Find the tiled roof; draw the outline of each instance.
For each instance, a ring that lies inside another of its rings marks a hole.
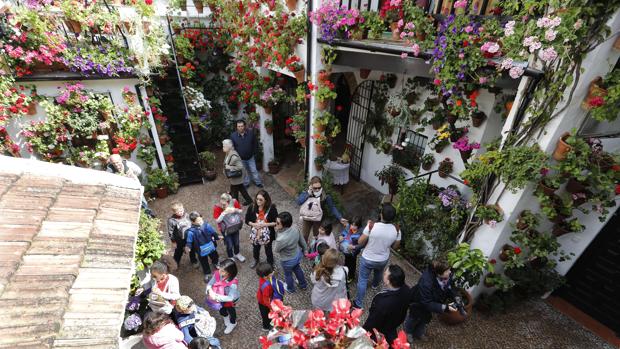
[[[140,188],[136,182],[113,174],[68,166],[0,156],[0,310],[0,348],[117,348],[133,267],[133,256],[139,218]]]

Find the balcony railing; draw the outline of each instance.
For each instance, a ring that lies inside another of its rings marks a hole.
[[[426,13],[430,15],[445,15],[454,14],[455,9],[454,6],[455,1],[449,0],[410,0],[415,1],[418,6],[423,8]],[[340,6],[344,6],[349,9],[355,8],[361,11],[379,11],[384,2],[390,0],[340,0]],[[500,1],[494,0],[473,0],[471,8],[476,9],[474,14],[481,15],[492,15],[496,7],[494,6]]]

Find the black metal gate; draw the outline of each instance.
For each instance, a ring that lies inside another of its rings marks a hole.
[[[364,130],[367,116],[371,108],[372,97],[375,86],[375,81],[367,80],[357,86],[353,94],[349,116],[346,142],[347,146],[350,150],[351,163],[350,170],[350,175],[355,179],[360,180],[362,162],[365,139],[365,134]]]
[[[616,211],[614,215],[575,263],[567,275],[567,284],[559,289],[555,293],[612,330],[620,337],[620,222],[620,211]]]

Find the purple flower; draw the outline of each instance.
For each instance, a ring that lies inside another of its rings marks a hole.
[[[137,314],[132,314],[126,318],[124,322],[124,328],[129,331],[131,331],[137,329],[142,323],[140,316]]]
[[[126,307],[126,309],[130,311],[135,311],[139,309],[140,303],[141,298],[138,296],[133,296],[128,303]]]

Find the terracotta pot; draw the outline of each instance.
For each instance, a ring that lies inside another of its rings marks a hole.
[[[32,101],[28,106],[28,110],[27,114],[33,116],[31,115],[35,115],[37,110],[37,106],[36,102]]]
[[[202,14],[204,10],[204,4],[203,6],[202,0],[193,0],[193,2],[197,12],[200,14]]]
[[[467,150],[469,151],[460,151],[460,155],[463,161],[463,162],[467,162],[468,160],[471,156],[472,150]]]
[[[394,22],[390,24],[390,28],[392,33],[392,40],[400,41],[400,33],[398,29],[398,22]]]
[[[154,90],[152,86],[147,86],[145,89],[147,95],[150,97],[154,95]]]
[[[506,109],[507,114],[510,113],[511,110],[514,102],[512,101],[508,101],[510,102],[506,102],[505,107],[505,111]]]
[[[516,222],[516,228],[519,230],[525,230],[529,228],[529,226],[527,223],[523,222],[522,217],[524,216],[524,212],[526,211],[522,211],[520,215]]]
[[[370,69],[360,69],[360,77],[363,79],[367,79],[371,71]]]
[[[319,155],[323,155],[325,151],[326,146],[321,144],[315,143],[315,152]]]
[[[298,83],[303,83],[305,80],[305,69],[303,69],[296,72],[293,72],[294,75]]]
[[[509,258],[508,251],[512,249],[512,246],[505,244],[502,248],[501,253],[500,251],[499,258],[500,260],[505,262],[508,261]]]
[[[159,140],[161,145],[165,145],[167,143],[168,137],[164,135],[163,136],[159,136]]]
[[[560,223],[555,225],[554,226],[552,232],[553,235],[557,237],[559,237],[568,233],[570,233],[570,230],[562,224]]]
[[[304,136],[304,138],[300,138],[296,141],[304,148],[306,148],[306,139]]]
[[[167,197],[168,195],[168,188],[164,187],[162,188],[157,188],[156,190],[156,194],[157,198],[158,198],[162,199]]]
[[[443,124],[443,122],[439,121],[433,121],[431,125],[432,125],[433,130],[438,130]]]
[[[486,115],[482,112],[479,112],[472,114],[471,118],[473,127],[480,127],[486,118]]]
[[[614,43],[613,48],[616,50],[620,50],[620,36],[618,36]]]
[[[424,41],[426,37],[426,34],[422,32],[417,32],[416,31],[415,36],[418,41]]]
[[[459,311],[443,313],[439,314],[438,317],[444,324],[451,325],[456,325],[462,323],[467,320],[467,318],[471,315],[473,308],[473,299],[471,295],[465,290],[460,289],[458,290],[465,304],[464,309],[465,307],[466,314],[465,316],[461,315]]]
[[[69,19],[65,19],[65,22],[69,30],[75,34],[80,34],[82,30],[81,25],[81,23],[77,21]]]
[[[588,92],[581,105],[582,109],[587,110],[592,110],[592,105],[591,107],[590,102],[593,98],[600,97],[605,97],[608,93],[607,89],[602,87],[603,81],[601,77],[598,77],[592,81],[589,86]]]
[[[271,163],[271,161],[268,165],[269,173],[272,174],[276,174],[280,171],[280,167],[279,163]]]
[[[539,181],[538,189],[542,191],[545,195],[550,196],[554,195],[557,188],[548,187],[541,181],[540,183]]]
[[[558,161],[562,161],[565,159],[568,152],[571,151],[572,147],[565,142],[565,139],[570,135],[568,132],[563,134],[560,138],[557,143],[556,148],[553,154],[553,158]]]
[[[315,130],[318,132],[324,132],[326,128],[326,125],[318,124],[315,126]]]
[[[296,10],[297,6],[297,0],[286,0],[286,5],[289,10],[292,11]]]
[[[423,162],[422,167],[425,171],[429,171],[432,167],[433,163],[428,164],[424,163]]]
[[[447,117],[447,119],[448,123],[452,124],[456,123],[457,119],[458,119],[456,115],[449,114]]]
[[[503,217],[504,213],[500,206],[496,204],[492,204],[494,205],[485,205],[488,207],[494,208],[499,215]],[[489,224],[490,221],[488,219],[484,219],[483,222],[485,224]]]
[[[162,124],[160,123],[156,123],[156,129],[158,134],[161,134],[163,132],[164,128]]]
[[[321,110],[326,110],[328,108],[329,102],[328,100],[318,101],[317,99],[317,109],[323,111]]]
[[[265,112],[266,113],[268,114],[272,114],[272,107],[268,106],[264,106],[263,108]]]
[[[567,183],[566,186],[566,191],[567,191],[572,194],[581,193],[583,193],[586,189],[586,184],[577,180],[574,178],[570,178]]]

